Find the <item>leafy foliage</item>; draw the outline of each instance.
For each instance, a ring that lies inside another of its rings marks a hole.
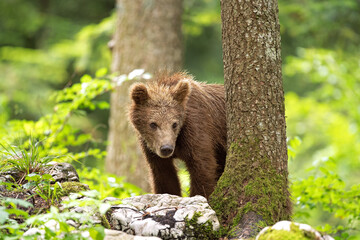
[[[97,100],[97,97],[113,89],[115,85],[130,78],[143,77],[149,77],[141,70],[137,70],[128,75],[124,75],[112,82],[106,77],[107,69],[101,69],[96,72],[97,78],[91,78],[88,74],[82,77],[80,83],[74,84],[70,87],[56,93],[53,97],[57,103],[52,114],[48,114],[36,121],[12,120],[2,127],[10,134],[4,137],[2,145],[3,149],[2,153],[5,157],[0,159],[2,171],[12,170],[16,169],[23,172],[21,180],[28,181],[24,186],[16,183],[4,184],[9,188],[15,188],[19,192],[31,191],[53,205],[62,191],[62,187],[60,183],[51,184],[55,180],[48,174],[43,174],[43,167],[57,156],[57,161],[79,161],[83,158],[94,157],[101,161],[104,156],[104,152],[95,146],[85,151],[74,152],[74,147],[80,146],[93,140],[90,135],[82,133],[71,125],[70,120],[76,114],[86,114],[85,110],[103,109],[109,107],[107,102]],[[35,216],[31,216],[26,212],[17,208],[17,200],[6,199],[1,203],[0,212],[4,215],[0,220],[4,225],[0,228],[0,232],[6,233],[5,238],[18,239],[23,235],[27,226],[39,226],[39,233],[30,238],[36,238],[40,235],[47,239],[85,239],[89,235],[95,239],[102,239],[104,235],[103,227],[95,225],[90,218],[90,214],[76,214],[65,211],[60,212],[56,207],[52,206],[49,212]],[[128,183],[124,183],[121,178],[111,175],[102,174],[99,170],[94,168],[89,172],[85,167],[80,174],[81,179],[93,188],[92,192],[84,193],[89,199],[85,201],[73,199],[67,203],[63,201],[62,205],[66,209],[76,206],[96,206],[103,216],[111,205],[100,202],[99,197],[104,198],[108,196],[119,197],[127,197],[141,193],[141,189]],[[75,228],[67,223],[69,219],[88,226],[80,232],[73,233]],[[14,142],[19,139],[27,139],[26,143],[15,147],[5,142]],[[14,221],[11,217],[14,213],[23,219],[23,223]],[[35,139],[43,139],[36,143]]]
[[[20,209],[19,210],[17,206],[26,207],[24,208],[32,206],[32,204],[28,202],[21,199],[5,198],[0,198],[0,223],[1,225],[10,220],[9,218],[10,214],[14,214],[17,216],[21,216],[25,218],[29,217],[29,214],[25,211]]]
[[[292,54],[296,51],[298,47],[309,48],[322,48],[345,49],[351,51],[356,49],[360,38],[360,34],[359,29],[360,19],[357,14],[360,8],[360,3],[355,0],[346,0],[342,1],[332,0],[328,1],[308,0],[292,0],[294,1],[279,0],[279,11],[282,35],[283,42],[285,43],[285,54]]]
[[[27,212],[20,209],[16,206],[28,207],[30,204],[26,201],[10,198],[0,198],[0,216],[1,216],[0,220],[2,224],[0,227],[0,239],[22,239],[23,236],[27,228],[27,226],[36,227],[36,234],[27,235],[24,239],[37,239],[41,236],[45,239],[88,239],[89,235],[93,239],[104,239],[104,229],[102,226],[95,224],[91,217],[93,212],[74,213],[69,211],[70,208],[74,206],[74,204],[78,204],[76,199],[70,199],[64,206],[64,210],[60,212],[58,208],[52,206],[48,213],[31,216],[29,216]],[[81,206],[91,206],[103,214],[107,210],[96,198],[96,194],[87,194],[88,198],[86,200],[82,200]],[[69,224],[68,220],[78,224],[82,224],[82,228],[81,231],[74,232],[75,228]],[[23,217],[23,223],[19,223],[10,218],[10,215],[15,215]]]
[[[339,239],[345,238],[359,231],[360,211],[360,184],[353,185],[349,188],[345,183],[341,177],[329,169],[333,169],[335,165],[333,160],[330,159],[315,169],[311,170],[313,174],[306,179],[294,181],[292,189],[293,194],[296,199],[297,210],[294,217],[305,221],[307,217],[310,217],[309,209],[312,210],[320,209],[330,214],[321,213],[328,216],[328,223],[318,228],[319,230],[327,232],[331,234],[336,234]],[[331,223],[336,226],[332,227],[329,223]]]
[[[44,114],[50,111],[50,106],[47,102],[54,89],[58,89],[80,79],[84,72],[95,74],[96,69],[102,68],[110,65],[110,52],[107,48],[107,42],[112,32],[112,25],[114,17],[108,17],[98,24],[85,27],[77,34],[74,41],[70,41],[66,39],[61,40],[49,48],[41,49],[35,49],[18,46],[6,46],[0,47],[0,69],[3,73],[0,77],[0,88],[3,100],[14,110],[12,113],[13,117],[31,119],[35,119]],[[30,101],[29,102],[28,90],[32,92]],[[11,84],[7,84],[11,80]]]
[[[335,234],[337,239],[356,239],[360,232],[359,225],[360,188],[358,172],[360,168],[358,159],[360,146],[359,129],[360,125],[358,108],[359,104],[358,89],[359,81],[358,60],[350,55],[323,49],[298,49],[298,55],[287,58],[284,70],[284,75],[293,81],[306,83],[307,89],[301,88],[297,89],[298,94],[291,92],[286,95],[286,101],[288,133],[289,137],[296,137],[302,139],[289,152],[291,157],[290,168],[294,180],[292,186],[293,196],[296,201],[295,219],[318,226],[320,230]],[[311,169],[307,171],[294,170],[301,169]]]
[[[95,190],[99,192],[99,198],[102,199],[109,196],[115,197],[120,199],[143,194],[143,191],[138,187],[132,184],[124,182],[122,177],[118,177],[112,174],[105,173],[101,173],[99,169],[95,168],[90,169],[84,168],[78,172],[82,183],[89,185],[90,189]]]
[[[36,165],[32,168],[52,160],[53,156],[58,156],[57,161],[68,161],[73,160],[78,161],[83,158],[94,157],[92,158],[102,159],[105,153],[98,148],[89,149],[85,151],[77,153],[69,149],[86,144],[90,144],[93,140],[91,135],[82,133],[77,129],[72,126],[69,122],[70,118],[75,115],[83,115],[85,109],[103,108],[107,108],[108,104],[101,101],[92,101],[98,96],[112,89],[110,81],[106,79],[92,79],[89,75],[84,75],[79,83],[65,89],[54,95],[57,103],[52,114],[48,114],[42,117],[37,121],[15,120],[9,121],[3,128],[3,141],[12,142],[23,139],[32,138],[40,139],[41,143],[30,144],[30,152],[28,155],[27,151],[22,151],[22,156],[13,148],[9,144],[8,151],[3,152],[14,156],[6,159],[7,163],[11,163],[11,160],[15,155],[16,159],[22,158],[25,162],[25,165],[31,162]],[[22,145],[25,150],[27,145]],[[19,167],[19,162],[16,163]]]
[[[338,53],[334,51],[322,49],[298,49],[298,56],[288,57],[286,66],[284,70],[286,76],[291,78],[292,80],[297,81],[300,79],[308,85],[312,87],[312,91],[307,91],[307,95],[320,102],[328,104],[337,112],[342,112],[343,115],[348,117],[358,125],[360,122],[360,113],[357,108],[360,104],[360,81],[359,83],[360,74],[358,57],[350,55],[350,54]]]
[[[123,197],[141,193],[139,189],[123,182],[121,177],[104,174],[100,170],[105,154],[106,127],[109,103],[108,92],[129,76],[123,74],[114,83],[104,67],[110,66],[111,54],[107,46],[113,32],[115,15],[110,13],[114,6],[114,0],[94,1],[5,0],[0,2],[0,112],[1,169],[16,167],[23,169],[27,175],[55,157],[57,161],[76,161],[77,166],[98,167],[93,169],[83,168],[80,172],[80,178],[92,188],[98,190],[101,199],[109,195]],[[359,1],[279,0],[279,9],[282,37],[284,85],[286,93],[286,108],[289,151],[289,165],[295,209],[294,220],[309,223],[335,235],[337,239],[359,239],[359,209],[360,133],[360,87],[359,56],[360,28]],[[185,67],[201,81],[222,82],[220,7],[216,0],[185,0],[183,24],[185,45]],[[14,223],[6,217],[16,213],[25,219],[29,218],[21,209],[17,200],[1,199],[0,216],[0,232],[5,230],[9,237],[21,236],[24,225]],[[63,232],[68,233],[72,228],[64,224],[65,215],[60,215],[58,221]],[[29,181],[41,188],[47,184],[41,177]],[[58,232],[46,230],[47,238],[58,237]],[[56,220],[57,209],[53,208],[50,215]],[[13,184],[8,186],[21,190],[21,186]],[[94,228],[97,233],[101,235],[101,229]],[[182,173],[181,178],[186,182],[186,176]],[[78,234],[72,238],[82,238]],[[0,239],[6,238],[0,233]]]

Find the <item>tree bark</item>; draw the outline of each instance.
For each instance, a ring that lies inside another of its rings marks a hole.
[[[150,73],[153,73],[160,69],[179,70],[182,64],[182,43],[181,28],[182,0],[117,0],[117,10],[118,16],[114,38],[112,71],[121,74],[129,74],[132,70],[141,68]],[[110,126],[108,139],[109,143],[107,151],[108,153],[106,160],[106,171],[113,173],[119,176],[126,176],[125,180],[142,188],[146,191],[150,189],[147,175],[148,169],[141,152],[133,130],[128,123],[127,114],[127,106],[129,102],[128,89],[132,81],[122,83],[112,94],[110,102],[111,106],[109,124]]]
[[[248,1],[240,0],[221,0],[223,54],[226,100],[226,105],[228,148],[225,171],[219,181],[210,201],[211,206],[215,209],[223,223],[233,227],[236,237],[247,238],[256,234],[260,227],[272,224],[280,220],[289,219],[291,211],[291,203],[288,188],[287,154],[284,97],[282,83],[281,60],[280,31],[277,0],[262,1],[252,0]]]

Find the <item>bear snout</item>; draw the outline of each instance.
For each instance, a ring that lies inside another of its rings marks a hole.
[[[174,149],[174,147],[168,144],[164,145],[160,147],[160,152],[163,158],[164,157],[168,157],[173,153]]]

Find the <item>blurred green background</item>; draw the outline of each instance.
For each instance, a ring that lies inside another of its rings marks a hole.
[[[282,40],[283,76],[286,104],[287,133],[289,146],[289,165],[292,193],[295,204],[294,220],[311,224],[334,235],[339,239],[360,239],[360,92],[360,0],[279,0],[279,10]],[[41,129],[43,120],[55,111],[56,97],[51,97],[58,91],[78,83],[85,74],[92,76],[102,76],[111,63],[111,54],[107,44],[114,30],[115,14],[115,0],[90,1],[86,0],[30,0],[0,0],[0,135],[2,140],[11,142],[29,128]],[[184,0],[183,26],[185,53],[185,68],[200,81],[223,83],[220,6],[217,0]],[[94,147],[103,151],[106,145],[109,111],[107,105],[109,94],[105,93],[95,99],[103,105],[76,112],[69,120],[66,114],[62,115],[67,122],[65,129],[73,129],[67,133],[67,150],[58,149],[57,153],[79,152]],[[103,160],[103,153],[94,152],[87,155],[72,155],[76,159],[85,159],[87,166],[103,167],[103,161],[95,161],[93,155]],[[69,139],[70,134],[86,137]]]

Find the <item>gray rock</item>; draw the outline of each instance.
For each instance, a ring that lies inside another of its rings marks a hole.
[[[161,240],[160,238],[156,237],[146,237],[130,235],[125,233],[124,232],[115,230],[105,229],[105,236],[104,240]]]
[[[45,231],[45,230],[37,228],[31,228],[27,230],[23,235],[23,237],[26,237],[38,234],[39,235],[38,239],[44,239]]]
[[[23,178],[23,174],[19,172],[20,171],[14,169],[10,169],[10,170],[3,172],[0,173],[1,179],[4,182],[17,182],[22,176]]]
[[[59,223],[52,219],[48,221],[43,225],[38,228],[31,228],[26,231],[23,235],[24,236],[31,236],[37,234],[40,236],[36,239],[45,239],[45,230],[44,228],[46,227],[53,231],[57,231],[61,228],[60,227]]]
[[[112,206],[110,213],[110,223],[114,229],[120,230],[132,235],[149,236],[156,236],[165,239],[190,239],[194,238],[194,226],[186,229],[185,219],[191,220],[195,213],[200,213],[200,217],[197,220],[197,224],[212,224],[213,229],[214,231],[218,230],[220,226],[214,210],[211,209],[204,197],[200,196],[188,197],[184,198],[177,196],[166,194],[150,194],[123,199],[122,204]]]
[[[291,230],[291,226],[293,225],[297,226],[300,230],[304,232],[304,237],[313,235],[318,240],[334,240],[331,236],[327,235],[323,236],[317,231],[310,226],[310,225],[299,223],[287,221],[280,221],[270,227],[266,227],[260,231],[261,232],[257,235],[256,240],[261,240],[263,235],[267,234],[273,231],[285,230],[290,232]]]
[[[44,171],[52,176],[55,180],[55,182],[79,182],[79,178],[77,173],[75,169],[72,165],[68,163],[63,163],[51,162],[45,167]],[[21,178],[22,178],[24,174],[15,169],[11,169],[9,170],[4,172],[0,172],[0,176],[2,180],[3,181],[8,182],[12,182],[17,181]]]
[[[55,180],[55,182],[69,182],[73,181],[75,182],[79,182],[79,177],[75,169],[71,164],[67,163],[59,163],[53,162],[47,167],[46,172],[49,173]]]

